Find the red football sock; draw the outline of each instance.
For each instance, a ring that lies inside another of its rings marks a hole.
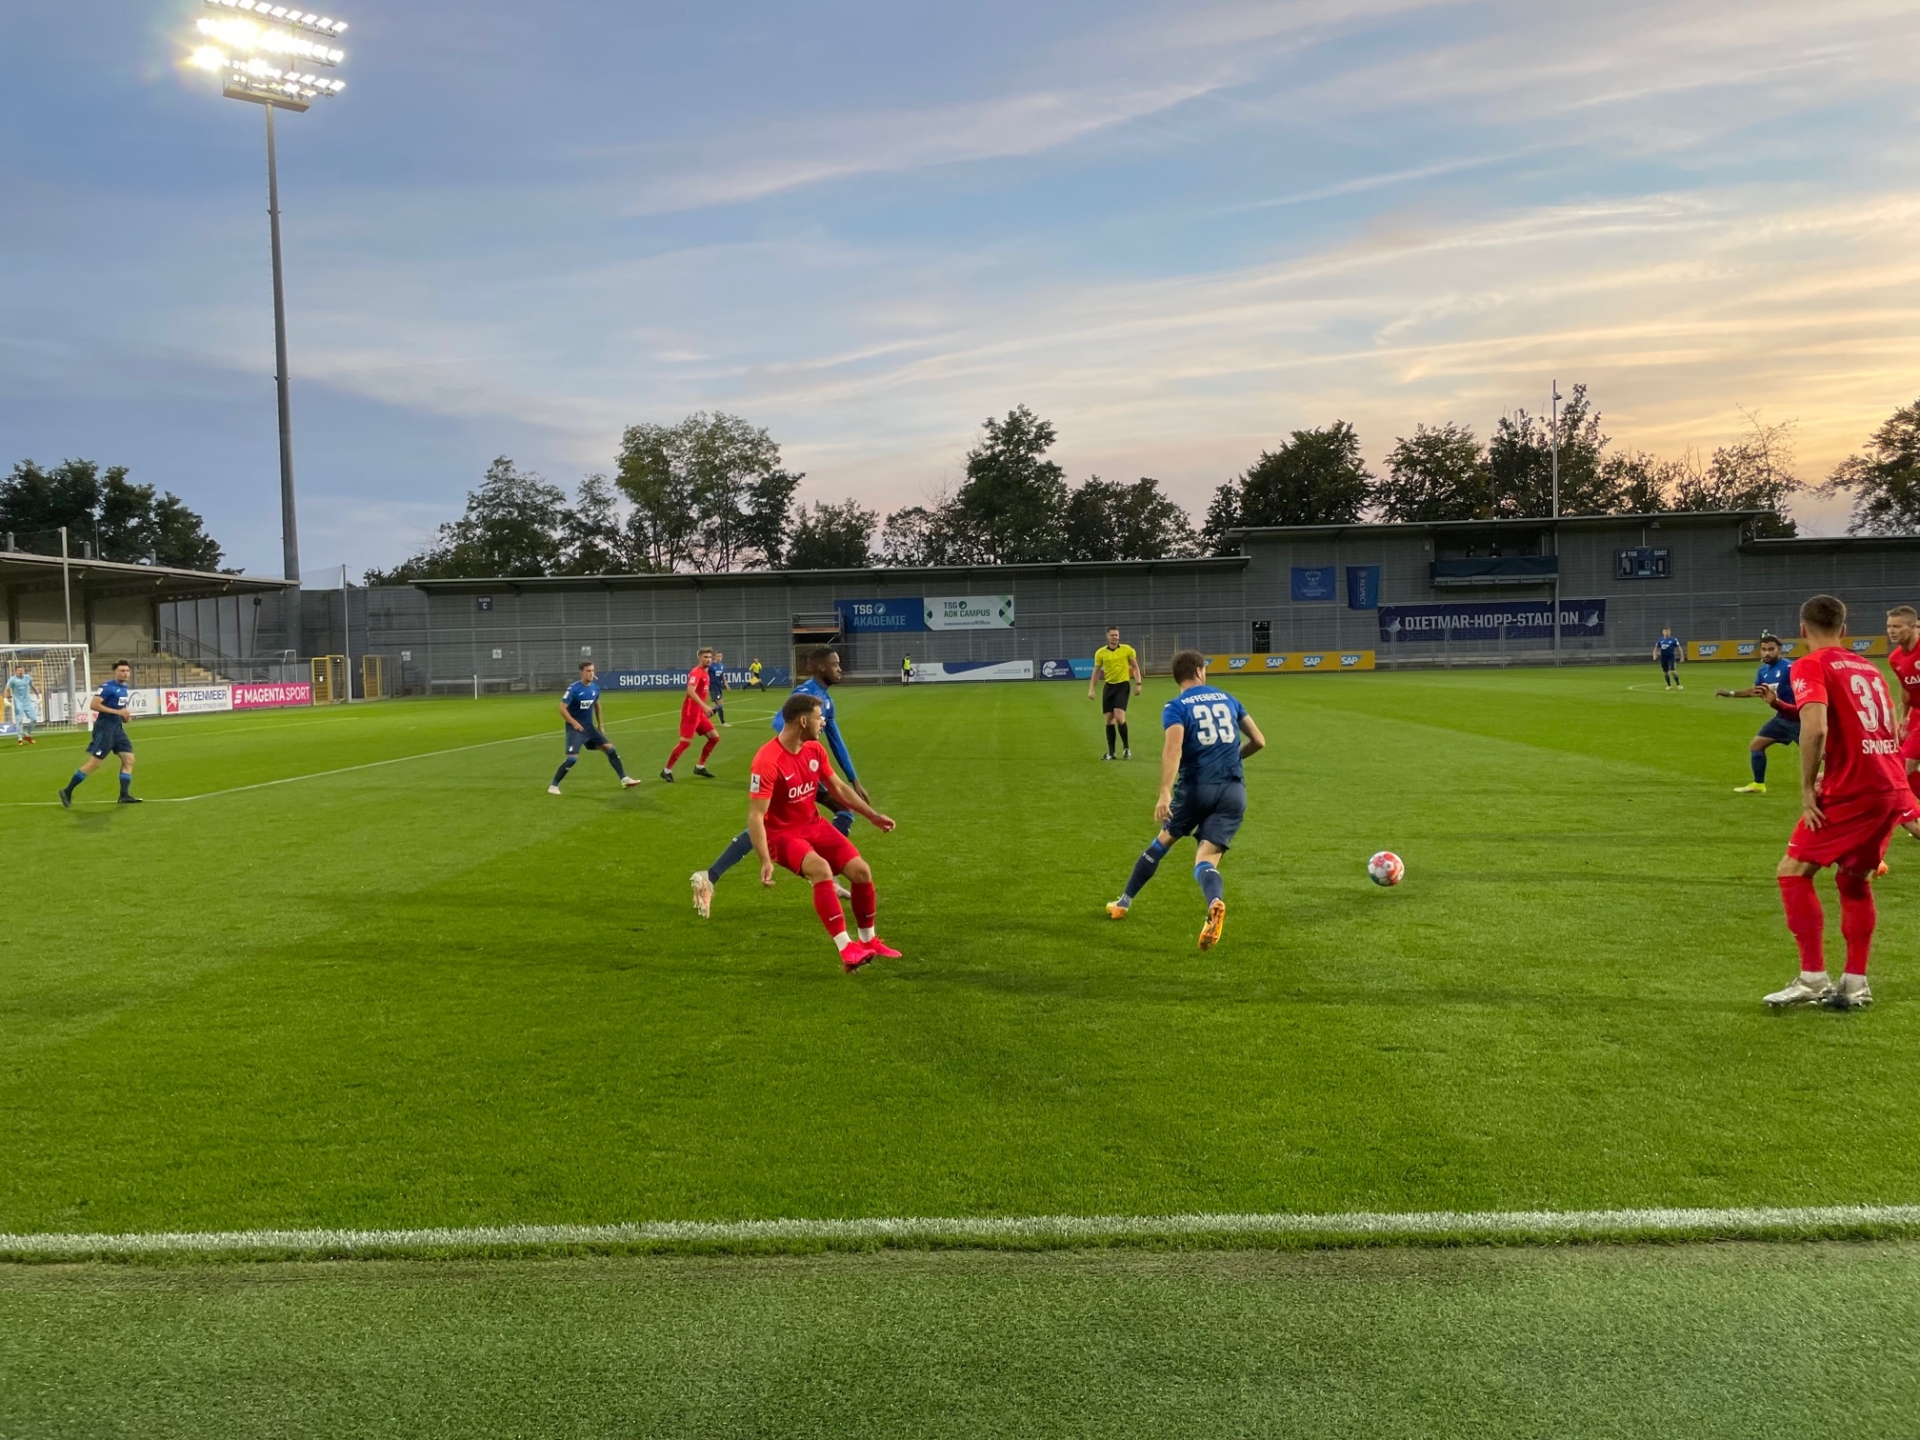
[[[1798,946],[1803,973],[1817,971],[1824,973],[1826,966],[1823,944],[1824,930],[1824,911],[1810,876],[1779,876],[1778,881],[1786,914],[1786,923]]]
[[[704,766],[708,758],[719,742],[717,734],[710,737],[702,750],[698,761],[699,765]]]
[[[1920,769],[1908,773],[1908,779],[1910,788],[1917,798],[1920,799]]]
[[[855,882],[850,886],[852,902],[858,926],[862,929],[874,929],[877,911],[877,897],[875,887],[871,882]]]
[[[1869,951],[1878,919],[1870,880],[1844,871],[1837,871],[1836,882],[1840,894],[1841,928],[1845,942],[1846,958],[1845,969],[1847,974],[1866,975]]]
[[[830,936],[837,937],[846,932],[846,925],[843,911],[833,881],[829,879],[812,885],[813,902],[817,913]]]
[[[690,746],[690,742],[683,740],[676,744],[670,755],[666,768],[671,769]]]

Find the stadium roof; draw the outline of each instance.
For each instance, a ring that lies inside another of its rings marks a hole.
[[[1849,553],[1920,550],[1920,535],[1850,535],[1846,536],[1817,536],[1759,539],[1746,542],[1741,546],[1742,552],[1760,554]]]
[[[153,565],[75,558],[67,560],[27,552],[0,550],[0,588],[19,591],[59,590],[63,583],[63,567],[76,595],[103,597],[143,595],[162,601],[187,600],[245,593],[276,593],[293,587],[289,581]]]
[[[1266,539],[1333,539],[1349,535],[1418,534],[1509,529],[1533,529],[1554,525],[1567,529],[1655,527],[1674,528],[1734,524],[1744,524],[1774,512],[1756,509],[1752,510],[1657,512],[1574,516],[1502,518],[1386,523],[1361,522],[1302,526],[1266,526],[1236,527],[1226,532],[1228,540],[1255,537]]]
[[[850,584],[952,583],[973,577],[1043,579],[1050,576],[1102,574],[1136,576],[1244,569],[1249,563],[1245,556],[1176,559],[923,567],[878,567],[804,571],[770,570],[699,573],[688,572],[529,577],[492,577],[409,581],[421,590],[452,592],[585,589],[686,588],[786,585],[843,588]]]

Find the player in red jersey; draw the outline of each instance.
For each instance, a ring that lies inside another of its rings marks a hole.
[[[762,885],[772,886],[776,865],[791,870],[811,884],[815,909],[839,952],[844,971],[851,972],[874,958],[900,958],[875,932],[877,904],[871,869],[852,842],[819,814],[816,804],[822,786],[837,808],[855,810],[883,832],[893,831],[896,822],[874,810],[856,791],[835,777],[827,751],[819,742],[825,721],[818,696],[796,691],[781,707],[782,730],[757,752],[750,771],[748,829],[753,848],[760,860]],[[850,884],[858,934],[850,937],[833,877],[843,873]]]
[[[695,665],[690,669],[680,719],[679,739],[661,773],[662,780],[674,782],[673,767],[690,746],[695,736],[706,735],[707,741],[698,758],[694,773],[703,778],[716,778],[706,767],[706,762],[720,739],[711,719],[713,707],[710,702],[711,679],[708,668],[714,653],[710,647],[703,647],[698,653]]]
[[[1893,703],[1879,668],[1843,646],[1846,610],[1839,599],[1821,594],[1802,605],[1800,631],[1811,648],[1792,665],[1791,682],[1801,726],[1802,815],[1776,871],[1789,927],[1799,950],[1802,969],[1793,984],[1764,997],[1769,1007],[1818,1002],[1837,1009],[1859,1009],[1873,1002],[1865,971],[1877,917],[1870,885],[1896,826],[1920,836],[1920,815],[1899,760]],[[1828,865],[1835,866],[1846,955],[1845,972],[1837,986],[1828,979],[1823,944],[1825,916],[1812,877]]]
[[[1889,664],[1898,683],[1892,689],[1902,745],[1900,752],[1910,789],[1920,799],[1920,723],[1916,723],[1916,711],[1920,711],[1920,611],[1904,604],[1887,613],[1887,632],[1889,640]]]

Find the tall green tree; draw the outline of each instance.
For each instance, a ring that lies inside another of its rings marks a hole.
[[[22,547],[50,551],[57,547],[56,531],[67,528],[70,546],[77,555],[83,543],[91,544],[98,558],[133,563],[148,561],[168,566],[211,571],[219,569],[223,548],[207,533],[202,518],[174,494],[129,481],[127,466],[101,467],[93,461],[71,459],[47,469],[28,459],[17,463],[0,484],[0,531],[11,532]]]
[[[629,573],[636,569],[629,533],[619,514],[616,492],[605,475],[593,474],[584,478],[577,490],[574,504],[562,517],[560,573],[579,575]]]
[[[1160,492],[1158,481],[1146,476],[1131,484],[1103,481],[1097,474],[1072,490],[1068,498],[1064,518],[1067,558],[1078,561],[1160,559],[1197,554],[1200,545],[1186,510]]]
[[[1849,529],[1854,534],[1889,535],[1920,534],[1920,400],[1896,410],[1871,436],[1863,453],[1848,457],[1838,465],[1822,489],[1825,494],[1849,494],[1854,504]]]
[[[1437,426],[1417,425],[1413,435],[1398,437],[1386,460],[1387,476],[1377,484],[1373,498],[1381,519],[1390,522],[1415,522],[1486,518],[1495,512],[1484,451],[1471,428],[1450,422]]]
[[[959,563],[959,542],[950,530],[951,508],[949,499],[941,498],[931,505],[908,506],[888,514],[882,527],[879,544],[879,556],[884,565],[906,569]]]
[[[550,576],[561,571],[569,517],[565,493],[533,472],[520,470],[510,458],[501,455],[490,464],[480,485],[468,494],[465,511],[459,519],[440,525],[434,545],[387,571],[369,570],[364,576],[366,584],[400,584],[422,579]]]
[[[1045,457],[1057,438],[1055,427],[1023,405],[1011,409],[1003,420],[987,419],[982,440],[966,455],[966,479],[946,507],[948,527],[960,553],[953,558],[971,563],[997,564],[1060,559],[1065,553],[1064,521],[1068,490],[1061,466]]]
[[[1749,528],[1759,538],[1784,538],[1797,534],[1797,526],[1786,514],[1789,496],[1799,485],[1793,473],[1793,421],[1764,423],[1755,415],[1748,413],[1748,434],[1733,444],[1716,448],[1705,465],[1688,462],[1672,492],[1671,509],[1689,511],[1759,510],[1769,512]]]
[[[1357,433],[1347,421],[1337,421],[1319,429],[1295,430],[1275,451],[1264,451],[1246,472],[1218,489],[1208,515],[1205,536],[1216,554],[1226,547],[1225,533],[1234,527],[1312,525],[1357,522],[1371,499],[1374,480],[1362,457]]]
[[[781,467],[779,446],[764,429],[725,413],[696,412],[674,425],[641,424],[624,431],[614,482],[633,504],[631,527],[635,544],[650,568],[722,571],[778,565],[785,542],[793,492],[802,476]]]
[[[819,503],[797,509],[782,568],[794,570],[861,568],[872,564],[871,545],[878,521],[877,514],[850,499],[837,504]]]
[[[1555,444],[1558,448],[1559,510],[1562,515],[1605,514],[1615,507],[1602,462],[1602,454],[1610,439],[1600,431],[1601,416],[1592,407],[1585,384],[1576,384],[1559,413],[1557,430],[1552,418],[1533,415],[1522,408],[1498,421],[1487,445],[1485,460],[1494,514],[1501,518],[1550,516],[1553,512]]]

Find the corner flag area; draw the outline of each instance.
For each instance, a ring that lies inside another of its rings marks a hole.
[[[710,781],[620,787],[597,762],[546,793],[563,742],[553,696],[413,701],[132,723],[143,806],[119,808],[104,773],[59,808],[80,736],[0,752],[11,900],[1,1004],[0,1328],[0,1435],[247,1434],[422,1434],[422,1415],[471,1434],[589,1390],[604,1433],[1021,1433],[1019,1373],[1050,1376],[1032,1433],[1576,1434],[1830,1432],[1836,1403],[1859,1434],[1894,1434],[1919,1409],[1920,845],[1897,834],[1882,881],[1873,1011],[1769,1013],[1759,998],[1795,966],[1772,873],[1799,809],[1794,784],[1738,796],[1755,710],[1637,685],[1649,672],[1601,668],[1230,680],[1270,747],[1247,763],[1248,816],[1222,865],[1230,918],[1217,948],[1194,948],[1205,909],[1183,841],[1120,923],[1103,912],[1155,830],[1161,678],[1135,703],[1133,762],[1104,763],[1101,718],[1079,685],[844,686],[833,693],[872,800],[899,828],[855,827],[898,958],[843,975],[798,878],[738,865],[696,917],[687,884],[746,822],[746,768],[780,696],[733,695]],[[676,738],[678,696],[610,696],[604,718],[632,773],[650,778]],[[1797,1371],[1810,1335],[1862,1335],[1872,1397],[1847,1390],[1848,1364]],[[283,1415],[243,1404],[248,1366],[294,1370]],[[1443,1402],[1487,1368],[1513,1377],[1505,1398],[1471,1414]],[[1525,1244],[1651,1237],[1743,1240],[1723,1247]],[[1405,859],[1405,884],[1375,887],[1365,862],[1383,848]],[[532,1330],[492,1329],[503,1296]],[[45,1264],[107,1255],[164,1265]]]

